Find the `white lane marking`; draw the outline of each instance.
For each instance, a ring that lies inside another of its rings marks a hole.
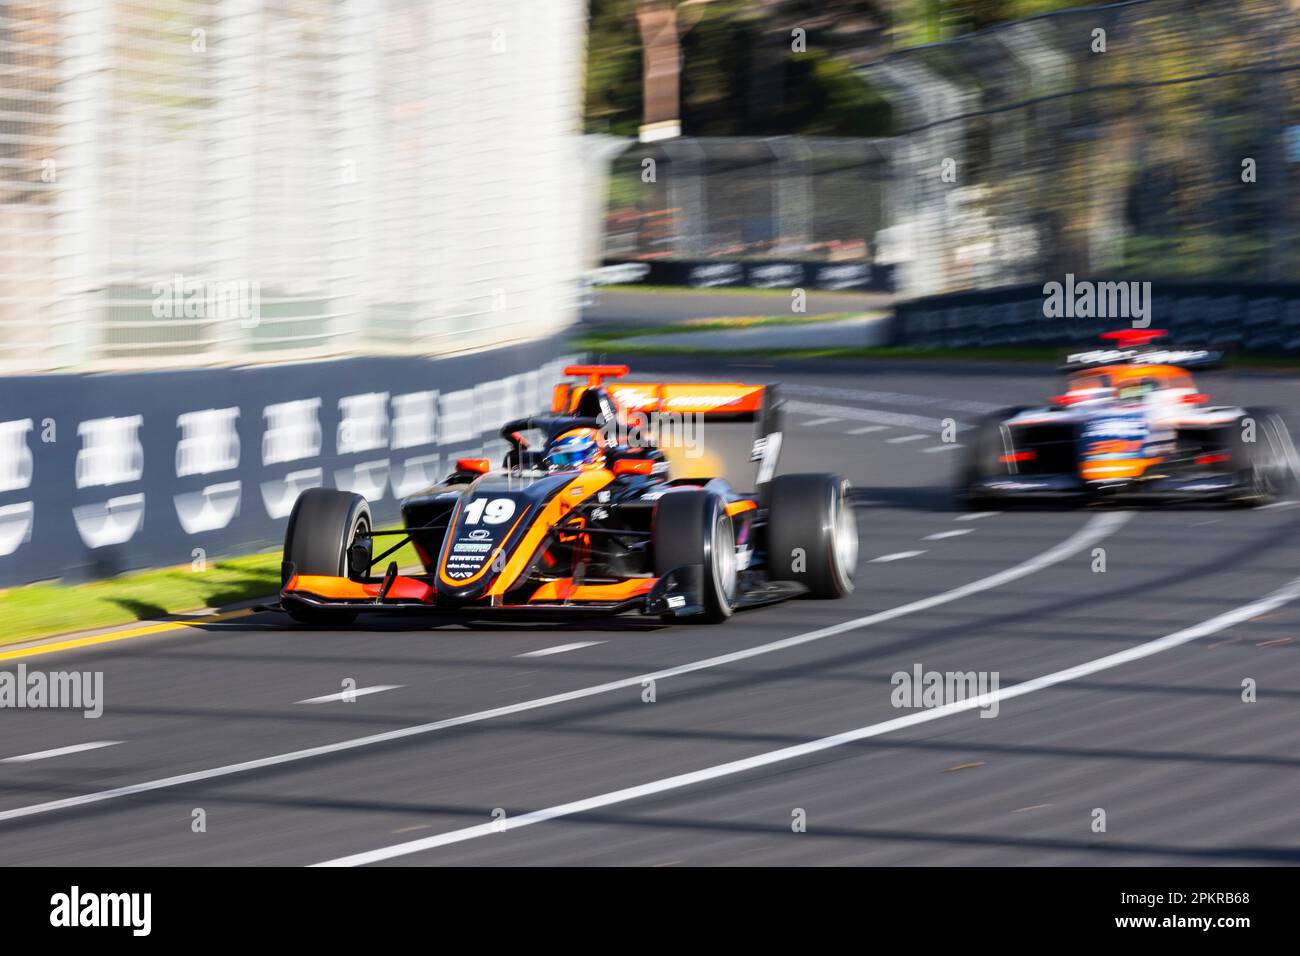
[[[1016,565],[964,585],[902,605],[801,634],[645,674],[431,722],[241,762],[0,811],[0,822],[62,810],[282,765],[404,739],[641,686],[648,680],[660,681],[761,656],[901,618],[987,591],[1030,575],[1079,554],[1118,530],[1137,512],[1108,512],[1092,516],[1077,532],[1047,550]]]
[[[982,415],[1002,409],[1005,405],[965,400],[958,400],[936,396],[823,386],[783,383],[781,387],[782,394],[816,398],[844,399],[861,402],[894,405],[911,408],[922,406],[935,406],[945,409],[953,409]]]
[[[816,427],[841,421],[841,419],[837,417],[823,417],[807,421],[803,423],[803,427]]]
[[[933,533],[922,538],[925,541],[935,541],[968,534],[976,530],[972,528],[963,528]]]
[[[943,431],[945,419],[871,409],[789,400],[783,402],[784,410],[789,414],[805,414],[815,416],[833,416],[845,421],[856,421],[915,429],[936,433]],[[958,421],[956,425],[958,430],[970,427]]]
[[[851,435],[860,435],[872,433],[888,429],[891,426],[883,425],[870,425],[849,430],[845,433]]]
[[[982,695],[906,715],[796,745],[512,817],[326,861],[315,866],[357,866],[487,836],[699,784],[802,757],[1026,695],[1154,655],[1220,631],[1287,604],[1300,596],[1300,577],[1284,587],[1264,597],[1168,635],[1090,661]]]
[[[1001,511],[982,511],[980,512],[973,512],[964,514],[956,517],[955,521],[972,521],[994,516],[1001,515]]]
[[[121,744],[123,741],[93,741],[90,742],[5,758],[0,763],[25,763],[77,753]]]
[[[1295,506],[1300,503],[1294,500],[1282,500],[1260,506],[1258,510],[1262,510],[1278,508],[1287,508]]]
[[[906,559],[924,554],[927,551],[921,550],[911,550],[888,554],[871,559],[869,563],[886,563]]]
[[[332,694],[297,701],[298,704],[315,704],[344,701],[354,698],[402,688],[405,685],[374,685],[366,687],[347,690]]]
[[[964,446],[960,443],[952,442],[942,444],[937,446],[933,446],[922,450],[922,453],[937,453],[960,449]]]
[[[920,440],[926,438],[927,436],[923,434],[912,434],[886,439],[887,443],[895,444],[904,443]]]
[[[582,641],[554,646],[531,651],[516,655],[518,657],[540,657],[563,653],[605,643],[604,641]]]

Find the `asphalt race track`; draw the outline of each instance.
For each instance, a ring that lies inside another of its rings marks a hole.
[[[861,550],[855,595],[840,602],[799,601],[741,614],[719,628],[623,619],[580,626],[471,626],[385,619],[363,630],[310,631],[271,614],[24,662],[31,668],[104,671],[105,715],[94,721],[66,711],[0,712],[0,864],[451,864],[706,865],[713,864],[1168,865],[1300,863],[1300,583],[1300,506],[1292,499],[1262,510],[1204,507],[1049,509],[970,514],[952,509],[948,490],[957,452],[939,440],[939,420],[970,421],[984,410],[1045,399],[1057,377],[1039,368],[864,364],[828,369],[731,367],[725,376],[785,382],[789,408],[783,470],[839,470],[855,483]],[[922,670],[997,672],[1000,690],[992,720],[974,706],[934,710],[893,707],[891,674]],[[1292,377],[1222,372],[1201,379],[1216,401],[1275,406],[1300,424],[1300,384]],[[634,371],[690,374],[689,363],[639,363]],[[352,702],[330,699],[349,678],[362,693]],[[721,375],[715,362],[693,365],[696,376]],[[1241,700],[1245,679],[1256,681],[1257,702]],[[192,832],[195,809],[204,810],[207,832]]]

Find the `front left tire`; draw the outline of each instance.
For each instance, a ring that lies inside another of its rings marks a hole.
[[[794,474],[774,477],[769,488],[767,538],[769,578],[802,583],[816,598],[842,598],[853,591],[858,555],[857,526],[850,497],[851,487],[847,480],[831,474]]]
[[[297,574],[349,577],[349,552],[353,544],[370,534],[372,520],[368,504],[362,495],[331,489],[315,488],[303,492],[296,501],[288,522],[283,553],[284,561],[293,563]],[[293,619],[314,626],[351,623],[357,618],[357,611],[329,610],[289,603],[286,608]]]

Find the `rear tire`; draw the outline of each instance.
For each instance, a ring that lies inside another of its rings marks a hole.
[[[287,526],[283,555],[285,562],[292,562],[297,574],[349,577],[349,549],[358,537],[368,534],[372,527],[371,514],[366,500],[360,495],[331,489],[315,488],[303,492],[296,501]],[[317,626],[329,624],[350,624],[358,617],[356,611],[334,611],[300,606],[287,609],[291,617],[300,622]]]
[[[772,480],[768,502],[767,546],[769,576],[775,580],[795,581],[806,586],[815,598],[843,598],[853,591],[858,553],[857,525],[850,499],[851,486],[843,477],[827,474],[779,475]]]
[[[685,565],[701,565],[701,601],[704,609],[700,614],[684,617],[668,616],[666,620],[705,623],[721,623],[733,615],[738,583],[734,528],[721,497],[710,492],[693,490],[667,492],[657,501],[652,528],[655,574],[661,577],[675,568]]]

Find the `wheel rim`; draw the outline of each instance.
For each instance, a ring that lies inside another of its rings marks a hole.
[[[718,593],[728,606],[733,605],[737,587],[736,572],[737,566],[734,529],[730,520],[721,516],[715,524],[712,546],[712,561],[715,583]]]
[[[344,577],[350,577],[352,572],[351,559],[351,552],[359,537],[369,534],[369,522],[362,516],[354,525],[352,532],[344,549],[343,557]]]
[[[837,496],[837,503],[833,531],[834,538],[833,547],[837,575],[847,589],[852,586],[852,577],[856,567],[858,556],[858,534],[853,510],[845,494],[841,491]]]

